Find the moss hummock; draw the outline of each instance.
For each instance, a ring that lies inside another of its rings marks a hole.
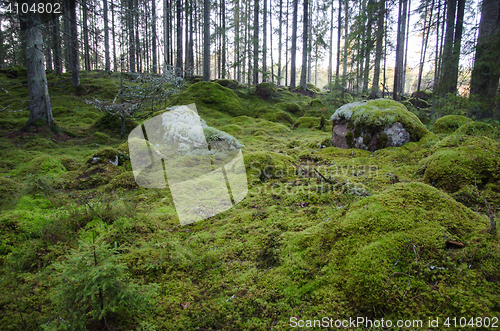
[[[203,81],[204,82],[198,82],[192,85],[185,91],[180,94],[175,100],[175,105],[186,105],[194,103],[199,107],[204,107],[222,112],[234,116],[238,116],[243,115],[243,110],[239,99],[233,91],[216,83]]]
[[[460,304],[448,303],[444,309],[450,313],[458,313],[467,305],[469,312],[493,309],[492,303],[482,294],[476,293],[475,299],[469,301],[471,293],[458,291],[431,291],[430,286],[441,283],[446,284],[446,288],[456,286],[461,289],[463,279],[484,279],[478,260],[473,257],[461,260],[478,249],[474,243],[483,235],[480,230],[487,228],[487,218],[479,216],[444,193],[428,185],[421,183],[399,183],[378,194],[360,200],[349,207],[345,216],[324,226],[317,240],[320,244],[317,249],[322,247],[329,252],[327,267],[322,270],[324,282],[344,291],[345,296],[358,313],[397,311],[401,315],[429,314],[447,298]],[[448,240],[466,244],[466,248],[460,251],[446,249]],[[315,253],[313,244],[309,253],[309,263],[313,263],[314,256],[318,262],[322,253]],[[466,260],[469,265],[468,268],[462,264]],[[416,297],[422,297],[422,300],[411,300]],[[490,294],[495,291],[492,287]]]
[[[435,133],[452,133],[463,125],[467,123],[473,122],[473,120],[461,115],[448,115],[440,118],[433,124],[432,131]]]

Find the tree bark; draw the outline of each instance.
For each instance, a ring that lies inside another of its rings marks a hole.
[[[30,117],[24,128],[25,129],[34,124],[38,120],[43,120],[46,124],[53,125],[55,124],[52,116],[51,105],[49,96],[44,64],[45,60],[43,50],[43,42],[39,12],[34,12],[28,11],[26,14],[20,13],[19,17],[21,29],[21,36],[24,40],[25,48],[28,83]],[[38,0],[27,0],[30,9],[32,5],[38,6]]]
[[[498,60],[500,57],[500,1],[496,0],[484,0],[482,6],[476,50],[474,66],[471,77],[470,95],[482,103],[472,114],[478,119],[492,117],[497,117],[500,115],[494,111],[495,107],[494,102],[498,92],[500,75],[500,68]]]
[[[339,5],[338,12],[338,19],[337,40],[337,49],[336,70],[336,80],[335,85],[337,86],[339,82],[340,68],[340,50],[341,40],[342,20],[342,0],[337,1]]]
[[[377,31],[376,40],[375,53],[374,72],[370,97],[372,99],[378,98],[380,90],[379,88],[380,80],[380,68],[382,55],[382,51],[384,32],[384,20],[385,4],[385,0],[380,0],[378,4],[377,19]]]
[[[103,0],[103,10],[104,28],[105,58],[105,71],[109,72],[111,68],[110,67],[110,59],[109,40],[109,36],[108,15],[108,9],[107,0]]]
[[[152,70],[154,74],[158,74],[158,69],[157,48],[157,41],[156,20],[156,0],[152,0],[152,42],[151,40],[152,46]]]
[[[281,77],[282,71],[281,72],[282,63],[281,65],[282,53],[282,23],[283,9],[282,11],[283,0],[279,0],[279,18],[278,39],[278,61],[277,84],[281,86]]]
[[[254,85],[258,84],[258,60],[259,60],[258,56],[259,52],[258,53],[259,37],[259,0],[254,0],[254,22],[253,45],[253,79],[253,83]]]
[[[308,58],[308,27],[309,21],[308,6],[308,0],[304,0],[303,3],[304,7],[303,8],[303,34],[302,65],[301,71],[300,86],[302,89],[307,90],[307,83],[306,78],[308,61],[307,56]]]
[[[59,38],[60,32],[60,27],[59,16],[53,13],[52,18],[52,29],[53,51],[53,55],[54,69],[57,76],[61,75],[62,71],[62,70],[61,47]]]
[[[446,28],[445,38],[442,59],[442,69],[438,89],[438,93],[442,96],[446,95],[446,93],[452,93],[456,90],[456,85],[454,89],[452,86],[450,75],[453,71],[452,63],[453,51],[453,44],[455,25],[456,10],[457,4],[457,0],[447,0]]]
[[[267,0],[262,0],[264,1],[263,12],[263,51],[262,49],[263,55],[263,59],[262,57],[263,65],[263,69],[262,80],[263,82],[267,81]]]
[[[234,79],[235,79],[240,82],[241,81],[240,58],[240,49],[239,45],[240,41],[240,1],[236,0],[235,6],[234,21],[235,27],[234,50]]]
[[[296,57],[297,31],[297,27],[298,5],[298,0],[293,0],[293,7],[292,30],[291,53],[291,57],[290,80],[290,89],[294,89],[296,86]]]
[[[397,36],[396,55],[396,60],[394,74],[394,78],[393,99],[397,101],[401,101],[401,94],[403,91],[404,83],[403,79],[404,63],[404,55],[406,22],[407,6],[408,0],[402,0],[399,4],[399,12]]]
[[[128,0],[128,10],[127,15],[128,23],[129,45],[129,60],[130,72],[135,74],[136,70],[136,61],[135,57],[136,53],[135,49],[135,45],[134,22],[134,17],[133,13],[134,9],[134,0]]]
[[[79,62],[78,45],[77,28],[76,5],[76,0],[68,0],[68,4],[70,24],[70,32],[71,54],[71,62],[72,80],[72,84],[75,88],[79,87],[80,83],[79,78]]]
[[[203,32],[204,36],[203,45],[204,45],[203,52],[203,81],[209,81],[210,79],[210,22],[210,0],[204,0],[204,15]]]

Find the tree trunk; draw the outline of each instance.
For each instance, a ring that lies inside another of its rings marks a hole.
[[[270,39],[270,55],[271,65],[270,63],[271,71],[271,77],[273,84],[274,82],[275,77],[274,73],[273,47],[273,39],[272,16],[272,0],[271,0],[270,5],[269,15],[269,19]]]
[[[129,45],[129,62],[130,70],[131,74],[136,72],[136,67],[135,56],[136,54],[135,49],[135,45],[134,22],[134,17],[133,13],[134,9],[134,0],[128,0],[128,11],[127,15],[128,21]]]
[[[375,55],[374,72],[371,91],[370,97],[371,99],[378,98],[380,90],[379,91],[380,77],[380,69],[382,54],[382,50],[384,34],[384,22],[385,4],[385,0],[380,0],[378,5],[377,20],[377,29],[376,46]]]
[[[288,67],[288,52],[289,32],[289,25],[288,27],[289,19],[289,0],[286,0],[287,2],[286,22],[285,26],[286,28],[286,32],[285,49],[285,86],[288,86],[288,72],[289,74]]]
[[[84,66],[86,71],[90,71],[91,70],[90,65],[90,47],[89,43],[88,24],[88,12],[87,5],[86,1],[83,1],[82,5],[83,15],[82,22],[83,20],[83,24],[84,46]]]
[[[453,51],[453,44],[455,25],[455,19],[457,3],[457,0],[447,0],[446,31],[443,51],[442,60],[442,68],[440,80],[438,88],[438,93],[442,96],[446,95],[446,93],[454,93],[457,88],[452,86],[452,79],[450,79],[450,75],[453,71],[452,63]]]
[[[258,56],[259,52],[258,53],[259,29],[259,0],[254,0],[254,23],[253,44],[253,58],[254,62],[253,67],[253,83],[254,85],[258,84],[258,60],[259,60]]]
[[[203,31],[204,35],[203,46],[204,44],[203,53],[203,81],[209,81],[210,79],[210,22],[210,0],[204,0],[204,16]]]
[[[235,6],[234,21],[235,27],[234,50],[234,77],[237,81],[241,82],[240,58],[240,49],[239,45],[240,33],[240,1],[236,0]]]
[[[159,73],[158,72],[158,66],[157,51],[157,47],[156,16],[156,0],[152,0],[152,42],[151,40],[152,48],[152,72],[155,74]]]
[[[333,0],[332,0],[331,9],[330,28],[330,37],[329,52],[328,61],[329,59],[328,70],[327,76],[328,74],[327,80],[328,84],[331,84],[332,80],[332,67],[333,47],[333,21],[334,15]]]
[[[282,25],[283,21],[282,20],[283,12],[282,8],[283,2],[283,0],[279,0],[279,18],[278,39],[278,61],[277,84],[281,86],[281,77],[282,71],[281,72],[282,63],[281,65],[282,53]]]
[[[222,79],[226,79],[226,17],[225,0],[221,0],[221,11],[222,31],[221,29],[222,35],[221,34],[222,40],[222,46],[221,63],[222,61],[221,67],[222,75]]]
[[[71,61],[72,80],[72,84],[75,88],[79,87],[80,83],[79,78],[79,62],[78,45],[77,28],[76,5],[76,0],[67,0],[68,4],[69,15],[70,25]]]
[[[262,0],[264,1],[263,12],[263,59],[262,57],[263,65],[263,69],[262,80],[263,82],[267,81],[267,0]]]
[[[477,119],[481,119],[493,117],[498,118],[499,114],[494,111],[495,107],[494,103],[498,92],[500,75],[500,68],[498,60],[500,57],[500,1],[496,0],[484,0],[482,6],[481,17],[477,42],[474,66],[471,77],[471,81],[470,94],[476,98],[476,100],[481,101],[480,107],[473,112]]]
[[[403,79],[404,63],[404,56],[405,38],[407,6],[408,0],[402,0],[399,4],[399,13],[397,35],[396,56],[396,60],[394,74],[394,78],[393,99],[397,101],[401,101],[401,94],[403,91],[404,83]]]
[[[343,68],[342,83],[342,87],[345,91],[347,87],[347,59],[349,43],[348,30],[348,1],[345,1],[344,6],[344,47],[343,52],[344,50],[343,59]]]
[[[336,80],[335,85],[337,86],[339,82],[339,77],[340,73],[339,68],[340,70],[340,50],[341,40],[342,20],[342,0],[337,1],[339,5],[338,12],[338,17],[337,46],[336,70]]]
[[[433,16],[434,0],[433,0],[430,11],[429,19],[427,21],[427,15],[428,9],[426,5],[424,16],[425,17],[424,21],[424,25],[422,35],[422,40],[421,55],[417,83],[417,101],[420,90],[424,63],[425,63],[425,59],[427,48],[428,41],[430,33],[430,26],[432,22]]]
[[[62,71],[62,65],[60,39],[59,41],[60,29],[59,16],[53,13],[52,17],[52,21],[53,53],[53,59],[55,72],[57,76],[61,75]]]
[[[408,9],[406,17],[407,19],[406,33],[405,40],[406,42],[404,54],[404,64],[402,74],[402,88],[401,93],[405,93],[406,81],[407,60],[408,51],[409,35],[410,20],[411,16],[410,14],[411,6],[411,0],[408,0]]]
[[[451,93],[456,93],[457,89],[458,80],[459,62],[460,58],[461,46],[463,27],[463,21],[465,9],[465,0],[458,0],[457,16],[456,21],[455,32],[451,62],[450,66],[454,69],[451,72],[451,76],[450,89]]]
[[[300,83],[300,87],[305,90],[307,90],[307,85],[306,78],[307,70],[308,40],[308,26],[309,22],[308,5],[308,0],[303,0],[303,12],[304,10],[303,19],[303,36],[302,63]]]
[[[105,58],[105,71],[109,72],[111,68],[110,67],[110,62],[109,41],[109,36],[108,15],[108,11],[107,0],[103,0],[103,10],[104,28]]]
[[[364,72],[363,77],[364,75],[363,84],[363,91],[366,92],[368,91],[370,64],[371,51],[373,47],[372,34],[372,28],[374,12],[375,5],[374,0],[369,0],[367,9],[368,19],[367,21],[366,46]]]
[[[291,58],[290,81],[290,89],[294,89],[296,86],[296,59],[297,37],[297,27],[298,5],[298,0],[292,0],[293,2],[293,9],[292,30],[291,53]],[[304,51],[305,53],[305,48]]]
[[[140,44],[139,25],[140,18],[139,13],[139,4],[138,0],[135,0],[135,8],[134,12],[136,16],[134,20],[135,24],[135,39],[136,47],[135,45],[136,55],[136,66],[137,72],[142,72],[142,53],[141,55],[142,48]]]
[[[183,54],[182,49],[182,15],[181,17],[182,9],[182,0],[177,0],[176,2],[176,6],[177,28],[177,39],[176,44],[177,48],[176,53],[176,73],[177,77],[182,77],[182,69],[183,65],[182,54]]]
[[[39,120],[43,120],[46,124],[55,125],[52,115],[51,106],[48,90],[47,82],[44,65],[45,59],[42,51],[43,47],[43,41],[41,28],[40,15],[36,12],[29,11],[25,14],[20,13],[19,17],[21,29],[21,36],[24,40],[25,48],[28,83],[30,117],[24,128],[25,129]],[[32,5],[38,7],[38,0],[27,0],[30,9]]]

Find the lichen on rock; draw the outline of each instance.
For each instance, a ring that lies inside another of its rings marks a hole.
[[[415,115],[410,112],[401,104],[392,100],[382,99],[363,101],[354,102],[343,106],[336,110],[330,119],[333,125],[332,136],[332,145],[341,148],[355,148],[369,150],[373,151],[379,149],[387,147],[396,147],[401,146],[411,141],[418,141],[425,135],[430,133]]]

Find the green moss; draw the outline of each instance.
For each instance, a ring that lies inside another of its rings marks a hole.
[[[321,89],[310,83],[307,83],[307,90],[311,91],[315,93],[320,93],[321,91]]]
[[[232,135],[236,135],[239,136],[243,134],[243,129],[240,125],[234,124],[230,124],[223,126],[221,129],[226,132]]]
[[[473,122],[472,120],[464,116],[458,115],[448,115],[440,118],[433,124],[432,131],[435,133],[451,133],[455,131],[464,124],[469,122]]]
[[[313,107],[323,107],[325,106],[323,102],[320,99],[316,98],[314,99],[310,102],[310,106]]]
[[[121,120],[119,116],[114,116],[107,112],[105,112],[98,118],[96,122],[92,125],[91,130],[98,131],[102,133],[107,133],[117,135],[121,134]],[[126,117],[125,122],[125,134],[127,134],[135,128],[139,123],[132,120]]]
[[[232,79],[219,79],[214,82],[224,87],[231,89],[235,89],[241,87],[240,83],[236,80]]]
[[[1,178],[0,176],[0,207],[2,207],[8,204],[13,200],[14,200],[20,190],[22,186],[20,183],[15,180],[11,178],[7,178],[2,176]]]
[[[278,91],[277,92],[277,87],[274,83],[270,82],[265,82],[258,84],[256,87],[255,93],[259,96],[264,99],[269,99],[275,97]]]
[[[36,138],[28,142],[24,145],[24,148],[34,150],[40,150],[57,148],[58,147],[52,140],[39,137],[41,138]]]
[[[334,109],[338,108],[343,105],[345,104],[352,103],[354,100],[352,96],[348,93],[340,90],[333,90],[324,97],[325,103],[330,106],[333,106]]]
[[[354,135],[352,131],[348,131],[345,136],[347,145],[351,148],[354,148]]]
[[[485,137],[467,137],[453,136],[446,141],[437,145],[439,149],[433,154],[421,162],[425,168],[424,180],[436,187],[451,193],[458,191],[463,187],[467,185],[472,185],[481,188],[490,183],[497,182],[500,178],[500,162],[498,156],[500,152],[499,144]]]
[[[451,258],[458,261],[463,254],[456,254],[446,248],[445,241],[449,239],[464,243],[472,242],[486,226],[486,219],[479,216],[455,201],[445,193],[423,183],[399,183],[378,194],[359,200],[350,207],[343,218],[325,227],[323,232],[330,233],[317,240],[331,249],[327,269],[323,269],[333,283],[343,289],[347,299],[358,312],[398,310],[400,314],[417,314],[422,309],[439,305],[444,295],[435,291],[428,291],[429,282],[445,281],[448,287],[461,283],[458,278],[471,280],[482,276],[479,265],[474,266],[475,271],[465,273],[459,263],[451,262]],[[400,306],[405,297],[414,297],[419,295],[425,295],[425,303]],[[445,297],[451,296],[455,300],[466,300],[469,294],[457,292],[446,292]],[[448,312],[460,311],[448,305]],[[472,247],[464,251],[472,253],[476,248]],[[475,310],[481,310],[480,305],[473,305]],[[475,299],[485,303],[489,300]]]
[[[138,188],[138,186],[135,180],[134,175],[132,171],[127,171],[113,178],[104,188],[105,190],[109,192],[122,190],[127,191],[132,190]]]
[[[264,182],[269,179],[276,178],[284,178],[288,172],[289,174],[294,172],[295,168],[291,157],[280,153],[268,152],[253,152],[244,154],[244,159],[247,172],[247,176],[250,183],[256,180]]]
[[[111,141],[111,139],[107,134],[99,132],[95,132],[93,133],[94,139],[94,141],[99,144],[109,144]]]
[[[16,173],[14,174],[23,175],[35,174],[42,175],[56,176],[66,172],[65,168],[59,160],[51,156],[44,154],[41,155],[36,157],[26,163],[19,168],[12,172]]]
[[[459,134],[463,134],[475,136],[486,136],[492,138],[494,138],[497,134],[497,132],[494,127],[487,123],[481,122],[468,122],[459,127],[455,132],[455,133]]]
[[[399,121],[410,134],[411,141],[419,141],[425,135],[430,133],[427,129],[421,122],[418,117],[407,110],[402,104],[392,100],[384,99],[377,99],[364,102],[358,102],[347,105],[339,109],[332,115],[331,119],[336,124],[349,122],[352,127],[359,128],[364,132],[368,132],[372,134],[382,131],[386,126],[390,126]]]
[[[292,114],[296,115],[300,115],[303,114],[303,110],[301,106],[294,102],[285,102],[287,103],[282,103],[278,105],[281,108],[285,111]]]
[[[321,118],[313,117],[300,117],[293,125],[293,129],[302,128],[313,128],[317,129],[320,127],[321,123]]]
[[[187,105],[192,103],[196,103],[197,107],[201,106],[234,116],[238,116],[243,115],[243,110],[240,101],[233,91],[216,83],[203,81],[204,82],[198,82],[192,85],[185,91],[180,94],[175,100],[175,105]]]

